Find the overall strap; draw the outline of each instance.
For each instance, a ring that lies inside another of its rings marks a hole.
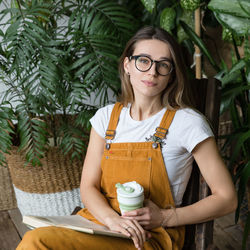
[[[155,132],[154,136],[159,138],[161,139],[165,138],[167,133],[168,133],[168,130],[173,119],[176,112],[176,110],[169,110],[167,109],[163,117],[159,126],[159,127],[156,128],[156,132]]]
[[[113,108],[109,122],[108,129],[106,130],[105,139],[109,140],[113,140],[115,136],[116,129],[118,122],[121,110],[122,110],[123,106],[120,102],[116,102]]]

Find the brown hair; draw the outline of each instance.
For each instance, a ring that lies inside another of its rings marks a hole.
[[[119,66],[119,71],[121,82],[121,93],[120,100],[125,107],[129,103],[133,103],[134,99],[134,95],[132,87],[129,76],[125,73],[124,66],[124,58],[132,56],[137,42],[142,40],[146,40],[155,39],[165,42],[169,47],[173,62],[174,68],[171,74],[170,81],[165,89],[162,94],[162,105],[170,109],[175,109],[187,107],[191,107],[192,103],[189,98],[190,97],[189,82],[187,77],[185,64],[183,59],[181,50],[178,44],[170,34],[166,31],[160,28],[150,27],[152,26],[146,26],[148,27],[141,28],[128,42],[126,46],[120,59]]]

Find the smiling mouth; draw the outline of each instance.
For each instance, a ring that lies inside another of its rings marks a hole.
[[[149,81],[147,81],[143,80],[142,82],[147,86],[152,87],[158,85],[156,83]]]

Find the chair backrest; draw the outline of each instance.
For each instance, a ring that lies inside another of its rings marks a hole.
[[[220,99],[221,86],[219,80],[212,78],[210,79],[197,79],[192,82],[192,87],[193,95],[195,103],[195,107],[206,116],[210,123],[216,138],[218,134],[219,119]],[[186,234],[184,248],[182,249],[190,250],[194,249],[199,250],[205,250],[212,244],[213,240],[213,221],[209,221],[209,222],[197,224],[198,225],[186,225]],[[188,205],[193,203],[204,198],[210,194],[209,188],[200,173],[196,162],[194,162],[191,176],[186,190],[183,199],[183,205]]]

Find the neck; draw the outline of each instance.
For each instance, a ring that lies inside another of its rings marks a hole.
[[[131,117],[135,120],[142,121],[140,120],[144,120],[150,117],[158,112],[163,108],[160,100],[151,101],[153,100],[147,101],[145,98],[144,100],[137,101],[139,100],[133,102],[131,106],[130,113]]]

